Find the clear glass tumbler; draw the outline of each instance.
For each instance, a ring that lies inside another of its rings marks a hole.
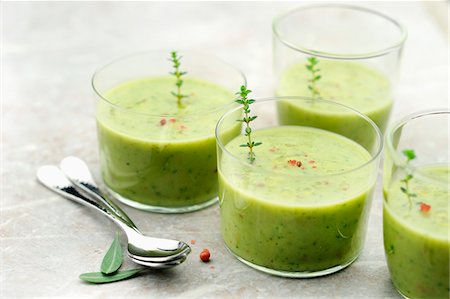
[[[250,123],[252,130],[249,141],[244,129],[239,136],[229,136],[228,128],[242,118],[243,112],[241,107],[231,109],[219,120],[216,131],[218,153],[219,197],[222,236],[228,249],[241,261],[256,269],[276,275],[290,277],[311,277],[324,275],[335,272],[348,266],[358,257],[364,242],[374,186],[376,181],[382,144],[381,133],[375,124],[366,116],[350,108],[334,102],[310,98],[284,97],[256,101],[250,106],[251,114],[258,117]],[[324,109],[331,107],[338,113],[347,113],[356,120],[367,124],[367,142],[363,144],[323,128],[320,122],[311,122],[307,125],[285,125],[277,118],[277,105],[287,101],[303,106],[313,106]],[[250,161],[246,142],[262,142],[262,144],[253,148],[255,159]]]
[[[385,139],[386,148],[385,153],[383,187],[384,195],[383,224],[385,253],[392,281],[397,290],[406,298],[448,298],[450,294],[449,277],[449,268],[450,244],[449,240],[450,224],[449,210],[450,202],[450,163],[449,159],[450,147],[449,129],[450,123],[450,111],[429,111],[408,116],[395,124],[389,127]]]
[[[351,107],[370,117],[384,133],[393,104],[394,90],[397,81],[399,63],[406,34],[404,27],[395,20],[381,13],[362,7],[339,4],[315,4],[301,7],[290,11],[275,18],[273,22],[273,44],[275,87],[275,96],[311,96],[335,101]],[[293,117],[289,121],[293,124],[297,119]],[[317,59],[311,62],[311,58]]]
[[[178,104],[176,78],[168,73],[174,72],[170,51],[149,51],[130,55],[116,60],[98,70],[93,76],[92,84],[97,96],[97,110],[96,115],[100,153],[100,161],[102,177],[111,195],[124,203],[139,209],[165,213],[187,212],[196,210],[210,205],[217,201],[217,173],[214,128],[219,118],[234,103],[236,87],[246,84],[246,79],[240,71],[215,57],[201,52],[182,51],[180,71],[188,71],[182,78],[181,94],[186,96]]]

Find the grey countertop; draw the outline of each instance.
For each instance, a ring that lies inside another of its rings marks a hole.
[[[371,212],[368,233],[364,249],[359,259],[346,270],[326,277],[311,279],[293,279],[279,278],[255,271],[236,260],[225,248],[220,236],[219,209],[217,205],[198,212],[178,215],[164,215],[142,212],[128,207],[124,208],[144,232],[152,235],[196,241],[190,258],[179,267],[163,272],[154,272],[130,280],[104,285],[91,285],[78,280],[79,273],[96,271],[116,229],[108,220],[83,207],[51,193],[36,182],[35,172],[39,165],[58,162],[65,155],[77,155],[88,161],[99,180],[93,93],[89,82],[95,69],[118,56],[146,49],[200,49],[209,51],[243,70],[257,98],[271,95],[271,21],[274,16],[301,3],[289,2],[102,2],[2,2],[2,39],[1,96],[2,106],[0,251],[0,297],[76,297],[105,298],[109,297],[182,298],[236,297],[245,298],[304,297],[324,298],[399,297],[390,282],[382,244],[382,222],[380,185],[377,189]],[[406,25],[409,34],[404,53],[399,86],[392,120],[415,111],[438,107],[448,107],[449,62],[448,57],[448,19],[446,2],[396,2],[360,3],[391,15]],[[213,260],[207,264],[201,263],[197,256],[205,246],[211,250]],[[131,267],[131,262],[127,261],[125,266]]]

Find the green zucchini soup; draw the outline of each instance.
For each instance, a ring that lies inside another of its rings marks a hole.
[[[392,17],[377,11],[352,5],[332,4],[312,4],[295,8],[275,17],[272,24],[273,36],[273,69],[276,80],[274,88],[275,95],[279,97],[290,96],[311,97],[317,99],[329,100],[350,107],[367,116],[384,132],[386,128],[394,102],[394,96],[403,49],[407,36],[406,28]],[[343,135],[361,144],[365,142],[370,147],[369,142],[363,137],[370,129],[366,127],[360,128],[361,122],[356,122],[352,114],[331,110],[326,107],[316,107],[308,105],[293,105],[292,103],[280,102],[279,107],[280,122],[285,125],[301,125],[308,126],[313,122],[317,123],[313,127],[319,127]]]
[[[183,212],[195,210],[217,202],[217,168],[214,129],[219,118],[234,102],[235,96],[233,92],[223,85],[191,75],[183,76],[181,86],[182,102],[176,101],[177,79],[173,76],[140,76],[133,74],[135,78],[120,81],[105,88],[97,105],[97,127],[99,146],[101,173],[109,192],[116,198],[129,205],[142,209],[160,212]],[[239,134],[240,126],[236,123],[228,128],[227,135],[234,136]],[[165,56],[162,60],[169,74],[170,66]],[[133,69],[127,66],[122,69]]]
[[[312,127],[279,125],[252,130],[252,138],[263,144],[254,149],[255,160],[247,163],[248,149],[240,145],[246,143],[246,135],[241,135],[223,144],[223,149],[219,149],[219,197],[222,235],[228,249],[241,261],[255,268],[276,275],[292,277],[310,277],[323,275],[335,272],[351,264],[358,256],[362,249],[365,237],[375,181],[379,152],[374,156],[361,145],[339,134]]]
[[[428,110],[409,115],[392,125],[387,131],[385,141],[386,147],[385,151],[383,175],[383,226],[385,254],[393,286],[404,298],[450,298],[450,293],[450,184],[450,164],[448,160],[450,140],[449,131],[442,128],[448,127],[450,119],[450,110]]]
[[[416,175],[409,181],[408,188],[416,195],[409,200],[402,190],[405,185],[403,175],[393,179],[385,193],[384,212],[384,243],[387,260],[393,283],[404,296],[411,298],[446,298],[450,297],[449,278],[449,258],[450,254],[449,247],[449,207],[450,165],[436,165],[434,166],[423,166],[417,170],[422,176]],[[433,180],[426,179],[425,175]],[[438,183],[432,181],[437,179]]]
[[[318,62],[317,66],[320,70],[320,78],[316,83],[320,98],[334,101],[352,108],[368,116],[384,132],[393,103],[390,93],[390,85],[388,79],[376,70],[360,63],[344,61],[335,61],[322,59]],[[278,107],[280,122],[286,125],[306,125],[317,124],[321,128],[336,132],[360,143],[368,143],[365,136],[370,128],[352,114],[335,111],[331,107],[312,105],[300,105],[287,101],[280,101]],[[311,73],[306,67],[305,63],[291,65],[281,76],[276,92],[276,96],[311,96],[310,83]]]

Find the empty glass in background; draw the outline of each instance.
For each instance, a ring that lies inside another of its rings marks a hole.
[[[450,297],[449,280],[449,241],[450,169],[449,152],[450,140],[449,135],[450,111],[429,111],[408,116],[388,128],[385,139],[385,156],[383,186],[384,199],[383,210],[383,224],[385,253],[392,281],[397,290],[406,298],[446,298]]]
[[[335,101],[351,107],[368,116],[378,125],[382,132],[385,130],[394,101],[394,95],[402,49],[406,38],[405,28],[394,19],[384,14],[367,8],[349,5],[335,4],[319,4],[299,7],[277,17],[273,22],[273,56],[276,96],[314,96],[308,87],[311,74],[306,68],[307,58],[315,56],[319,62],[316,67],[321,70],[317,74],[321,76],[316,83],[320,98]],[[291,107],[293,115],[285,120],[286,124],[297,124],[299,120],[295,107]],[[344,133],[331,126],[324,129],[336,130],[338,134]],[[328,111],[317,112],[313,114],[319,117]]]

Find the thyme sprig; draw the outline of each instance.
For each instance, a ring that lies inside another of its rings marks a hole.
[[[410,209],[412,206],[412,198],[417,197],[417,194],[411,191],[410,188],[409,183],[410,181],[413,177],[412,173],[408,171],[407,175],[400,181],[404,185],[400,187],[401,191],[407,196],[409,203]],[[402,151],[403,155],[406,157],[407,161],[406,160],[407,166],[410,162],[410,161],[414,160],[416,157],[415,151],[411,149],[406,149]]]
[[[247,136],[247,143],[239,145],[242,147],[248,147],[249,151],[248,158],[251,163],[255,160],[255,156],[253,148],[262,144],[261,142],[256,142],[252,140],[251,136],[252,130],[250,126],[250,122],[251,122],[257,118],[257,116],[250,116],[250,105],[256,101],[253,99],[249,99],[247,94],[251,93],[251,90],[248,90],[245,86],[241,86],[240,91],[235,94],[240,97],[235,101],[239,104],[243,104],[244,118],[237,120],[246,124],[245,131],[245,136]]]
[[[321,79],[320,70],[317,66],[319,62],[319,61],[316,57],[312,56],[307,58],[308,63],[305,66],[307,70],[311,73],[311,77],[308,81],[308,88],[311,92],[313,98],[316,98],[320,96],[320,93],[317,86],[317,82]]]
[[[176,92],[172,91],[171,90],[171,94],[177,98],[177,102],[179,107],[183,107],[181,100],[189,96],[181,93],[181,88],[183,84],[182,76],[187,74],[187,72],[183,71],[180,70],[180,61],[182,57],[183,56],[178,56],[177,52],[172,50],[170,59],[168,60],[172,61],[174,71],[169,73],[175,76],[176,80],[175,84],[177,89]]]

